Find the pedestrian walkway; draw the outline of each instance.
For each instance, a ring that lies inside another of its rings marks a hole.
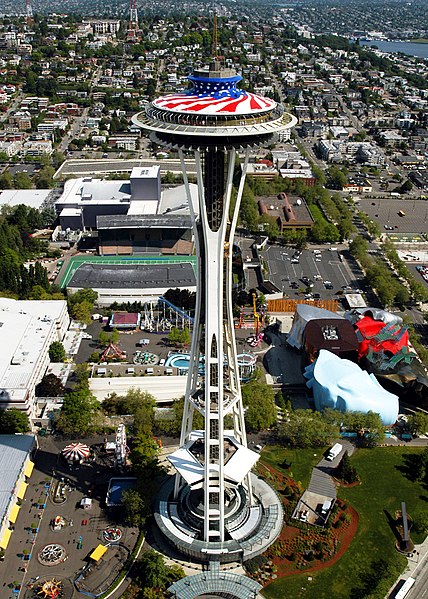
[[[408,595],[409,599],[417,599],[425,593],[421,593],[422,590],[425,591],[426,563],[428,556],[428,535],[421,544],[415,545],[413,553],[407,556],[407,566],[403,573],[398,577],[387,593],[386,597],[395,597],[395,588],[400,580],[406,580],[411,577],[415,578],[416,582],[413,588]]]
[[[334,460],[330,461],[323,457],[321,461],[314,467],[308,488],[308,491],[317,495],[321,495],[333,498],[337,498],[336,485],[331,475],[331,474],[341,461],[345,450],[351,456],[355,449],[349,441],[340,439],[340,442],[343,447],[342,451]]]
[[[331,476],[325,472],[322,471],[316,466],[313,470],[312,474],[308,488],[309,492],[319,495],[327,496],[331,498],[336,498],[336,486]]]

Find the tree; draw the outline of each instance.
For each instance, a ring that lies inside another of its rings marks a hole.
[[[162,555],[153,550],[149,550],[143,554],[142,558],[139,560],[137,568],[141,581],[143,581],[144,587],[153,588],[164,588],[168,580],[168,569],[165,563],[165,561]]]
[[[154,423],[154,410],[156,406],[156,400],[151,394],[138,388],[130,388],[124,396],[114,394],[110,397],[105,399],[102,405],[104,411],[109,414],[122,415],[130,414],[134,415],[134,430],[140,426],[135,421],[135,417],[137,420],[140,418],[148,423],[152,427]]]
[[[98,341],[98,345],[103,348],[107,347],[111,342],[111,335],[108,331],[101,330],[99,334]]]
[[[401,186],[401,193],[406,193],[411,191],[413,187],[413,185],[410,180],[406,180]]]
[[[413,525],[413,529],[418,533],[426,534],[428,531],[428,510],[420,508],[417,512],[412,513]]]
[[[39,189],[48,189],[54,187],[54,183],[53,176],[55,174],[55,170],[52,166],[47,166],[40,170],[35,180],[36,186]]]
[[[76,365],[74,369],[74,377],[76,381],[76,388],[82,389],[89,389],[89,380],[90,368],[88,364],[85,362]]]
[[[245,409],[245,420],[248,428],[252,431],[256,432],[270,428],[276,421],[275,395],[273,389],[268,385],[257,381],[253,381],[242,386],[242,396]]]
[[[320,412],[313,412],[308,410],[299,409],[289,414],[287,420],[284,420],[278,427],[278,435],[281,441],[293,447],[322,447],[331,444],[339,435],[340,429],[339,425],[326,420]]]
[[[134,437],[130,457],[133,471],[138,477],[142,477],[153,482],[156,476],[160,474],[161,470],[159,466],[158,456],[160,451],[160,447],[154,438],[152,432],[150,431],[140,433]]]
[[[65,396],[61,412],[56,423],[56,428],[63,433],[78,436],[87,433],[93,428],[94,422],[94,417],[99,408],[99,404],[95,397],[90,393],[89,389],[79,388],[77,390],[70,392]]]
[[[64,347],[62,343],[58,341],[53,341],[55,342],[52,342],[49,348],[49,357],[52,362],[64,362],[66,358],[66,353]]]
[[[348,451],[345,451],[343,456],[336,470],[336,476],[342,481],[346,483],[351,484],[359,481],[359,477],[356,468],[352,464],[349,456]]]
[[[98,296],[97,292],[89,288],[87,289],[81,289],[68,297],[68,307],[70,315],[77,321],[89,324],[91,321],[91,316],[93,308]]]
[[[37,385],[36,390],[36,395],[39,397],[62,397],[65,393],[65,388],[60,379],[52,373],[44,376],[41,382]]]
[[[5,171],[0,177],[0,189],[6,190],[7,189],[12,189],[13,187],[13,180],[12,176],[9,171]]]
[[[422,434],[426,434],[428,430],[428,414],[421,412],[416,412],[407,418],[407,423],[410,431],[413,435],[417,436]]]
[[[0,409],[0,434],[15,434],[17,433],[22,434],[28,432],[30,429],[30,425],[28,415],[24,412],[15,408],[5,409],[7,410]]]
[[[168,335],[168,339],[171,344],[176,345],[189,345],[191,340],[190,332],[188,328],[180,329],[176,327],[173,327]]]
[[[93,308],[93,304],[90,304],[87,300],[80,302],[72,304],[70,311],[69,309],[70,314],[75,321],[81,322],[85,324],[90,324],[91,320],[91,316]]]
[[[328,174],[330,178],[332,185],[334,189],[342,189],[346,185],[348,181],[347,176],[344,171],[344,169],[341,169],[337,166],[333,165],[328,168]]]
[[[24,172],[17,172],[14,177],[14,184],[16,189],[31,189],[32,187],[32,181],[28,173]]]
[[[136,489],[127,489],[122,494],[122,498],[125,522],[130,526],[134,526],[140,528],[144,527],[147,513],[147,506],[140,492]]]
[[[182,398],[174,401],[173,405],[168,414],[156,420],[156,425],[158,430],[163,433],[170,436],[179,436],[181,431],[184,406],[184,398]],[[203,419],[199,411],[194,410],[193,417],[193,428],[197,430],[203,429],[204,426]]]

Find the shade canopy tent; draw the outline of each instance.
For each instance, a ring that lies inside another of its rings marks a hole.
[[[90,555],[89,558],[95,561],[98,562],[101,558],[107,551],[108,547],[101,544],[99,544],[93,551]]]
[[[20,509],[20,505],[16,504],[11,508],[9,515],[9,522],[13,524],[15,523]]]
[[[7,548],[10,538],[12,534],[12,530],[8,528],[6,529],[5,529],[2,537],[0,541],[0,548],[5,550]]]
[[[90,454],[90,448],[86,444],[78,443],[72,443],[63,449],[62,454],[65,459],[70,462],[81,462],[89,458]]]

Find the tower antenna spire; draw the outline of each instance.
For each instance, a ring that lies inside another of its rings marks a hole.
[[[217,15],[214,9],[213,27],[212,44],[212,57],[216,62],[218,55],[218,42],[217,21]]]

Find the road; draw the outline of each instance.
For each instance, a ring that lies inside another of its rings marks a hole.
[[[416,582],[407,596],[407,599],[428,599],[428,569],[426,566],[427,555],[426,553],[423,557],[418,556],[416,557],[421,559],[412,575],[416,580]]]
[[[72,139],[79,137],[81,127],[85,122],[88,116],[89,111],[89,107],[85,107],[82,112],[82,115],[74,118],[71,124],[68,132],[63,138],[60,143],[59,149],[63,152],[66,151]]]

